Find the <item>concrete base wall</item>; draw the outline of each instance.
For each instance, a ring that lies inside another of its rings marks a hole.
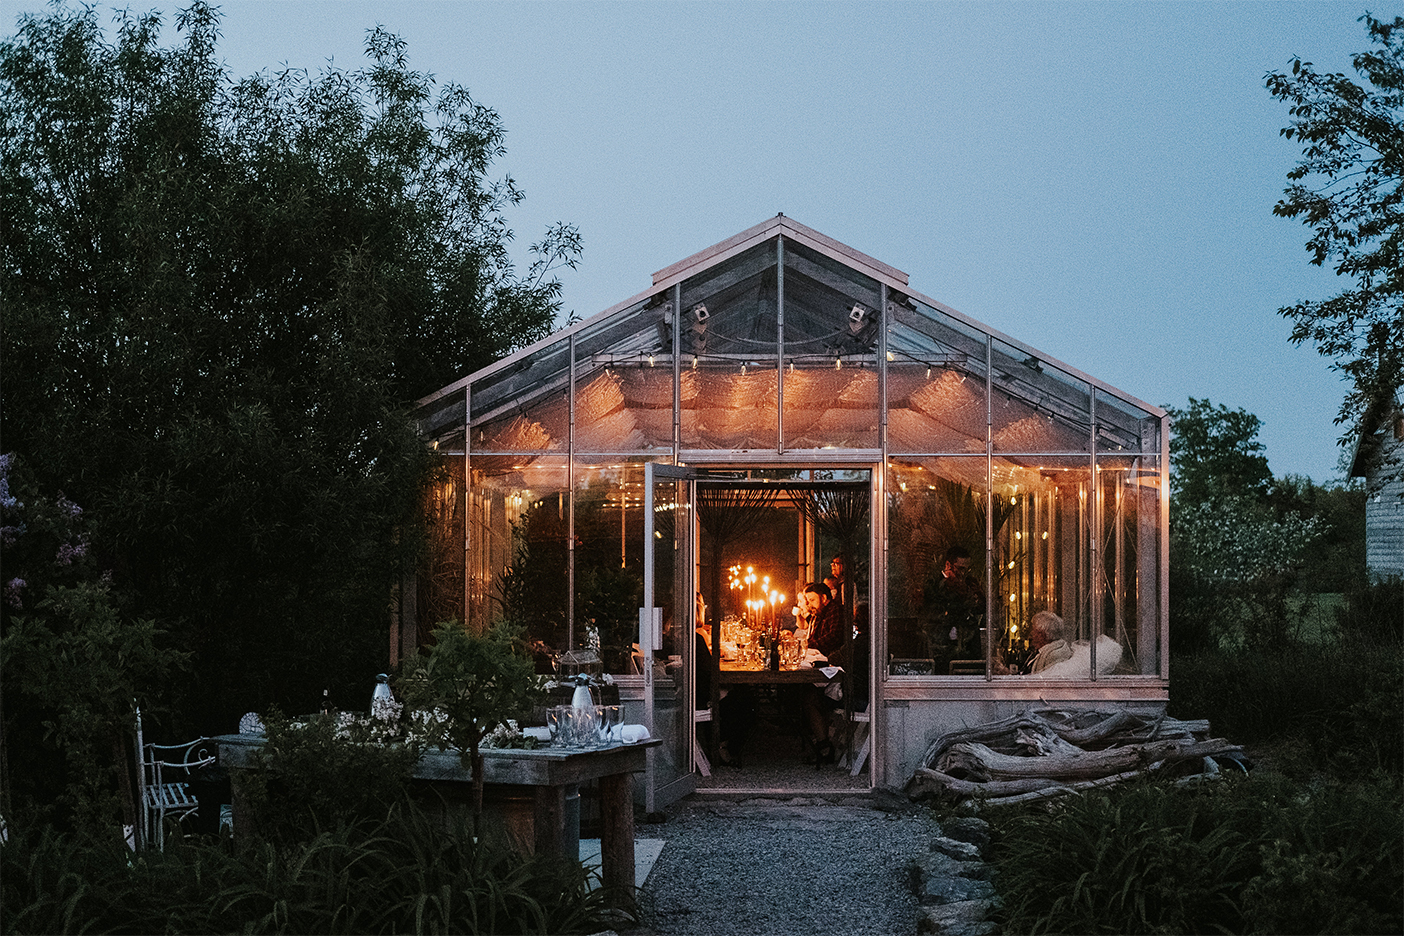
[[[902,789],[922,762],[929,746],[944,733],[986,724],[1015,715],[1029,708],[1039,709],[1048,708],[1108,711],[1124,710],[1153,715],[1164,711],[1167,700],[1109,700],[1105,698],[1061,699],[1047,703],[1040,700],[989,699],[979,700],[922,700],[888,699],[884,706],[884,726],[881,730],[881,762],[877,785],[894,789]]]

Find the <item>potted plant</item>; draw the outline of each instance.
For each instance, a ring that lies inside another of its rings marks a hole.
[[[433,646],[407,661],[398,686],[402,700],[415,713],[416,729],[426,744],[445,750],[455,747],[471,776],[474,834],[480,834],[484,781],[481,748],[485,737],[520,713],[529,709],[541,691],[531,657],[519,638],[520,629],[510,624],[500,623],[482,634],[471,634],[454,620],[435,627]]]

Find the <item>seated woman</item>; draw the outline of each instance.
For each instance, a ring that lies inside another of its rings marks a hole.
[[[739,767],[741,751],[754,726],[756,715],[755,695],[750,686],[736,686],[719,689],[718,709],[714,714],[719,739],[717,760],[722,765]],[[698,710],[710,707],[713,668],[710,647],[710,629],[699,621],[695,633],[696,694],[695,706]]]
[[[843,668],[849,677],[854,694],[852,711],[866,711],[869,701],[869,658],[870,650],[867,603],[859,603],[855,610],[854,632],[827,656],[829,663]],[[816,768],[836,760],[836,753],[831,737],[832,714],[842,705],[842,681],[834,681],[822,689],[813,685],[806,686],[802,701],[804,717],[814,748]]]

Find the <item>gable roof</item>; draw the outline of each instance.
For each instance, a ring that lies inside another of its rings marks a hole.
[[[683,330],[692,366],[739,368],[739,374],[710,381],[707,393],[736,399],[767,390],[745,377],[748,366],[774,374],[778,352],[791,367],[809,368],[783,383],[785,419],[803,444],[804,406],[832,439],[834,420],[854,421],[853,448],[875,448],[877,435],[862,432],[863,411],[877,408],[874,328],[862,329],[862,315],[874,311],[870,326],[886,318],[889,398],[903,397],[902,412],[890,431],[926,438],[943,431],[926,417],[939,411],[947,423],[963,398],[956,385],[931,381],[933,366],[962,383],[961,366],[984,373],[987,337],[994,340],[997,387],[1005,425],[1046,438],[1056,416],[1064,417],[1062,437],[1034,447],[1061,449],[1086,446],[1076,427],[1090,424],[1090,390],[1109,405],[1099,423],[1163,418],[1166,413],[910,289],[908,274],[779,214],[652,274],[650,288],[457,381],[417,402],[421,428],[427,438],[463,419],[462,391],[469,386],[493,388],[488,394],[474,390],[473,423],[513,409],[519,413],[581,377],[579,397],[599,396],[600,414],[632,409],[632,418],[619,421],[618,450],[638,450],[638,422],[662,418],[658,400],[674,368],[654,368],[657,357],[673,355],[672,328]],[[765,448],[769,443],[740,426],[749,403],[714,409],[706,421],[721,428],[702,447]],[[544,448],[555,448],[565,431],[559,414],[528,420]],[[943,449],[972,451],[975,437],[984,452],[984,402],[977,423],[960,429]],[[854,374],[821,376],[821,367],[841,370],[845,361],[868,369],[868,384]],[[907,386],[899,379],[902,368],[925,375]],[[611,376],[608,387],[592,379],[597,374]],[[580,360],[595,366],[595,372],[580,371]],[[846,416],[836,404],[847,394]],[[777,240],[785,260],[777,266]],[[664,435],[660,426],[642,437]],[[884,293],[889,307],[879,310]]]

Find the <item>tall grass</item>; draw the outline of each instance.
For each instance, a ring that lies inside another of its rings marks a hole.
[[[1381,784],[1351,786],[1328,784],[1309,793],[1285,777],[1232,780],[1196,788],[1149,784],[1091,794],[1053,807],[991,814],[996,836],[991,853],[1004,906],[999,917],[1005,933],[1399,933],[1404,926],[1404,845],[1399,832],[1404,810],[1399,788]]]
[[[230,839],[174,838],[164,851],[132,855],[119,842],[106,846],[79,841],[45,827],[17,836],[0,850],[0,933],[482,933],[583,933],[608,928],[604,891],[592,888],[581,864],[544,856],[528,857],[474,842],[464,819],[449,822],[402,803],[382,822],[345,824],[293,845],[259,840],[236,848]]]

